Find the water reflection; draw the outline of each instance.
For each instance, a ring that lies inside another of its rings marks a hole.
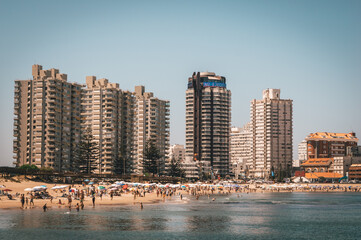
[[[214,202],[207,199],[193,200],[188,204],[176,204],[168,203],[156,205],[145,205],[144,211],[132,206],[120,207],[89,208],[79,212],[73,211],[68,214],[67,209],[51,209],[44,214],[40,209],[24,210],[0,210],[0,236],[6,230],[13,236],[26,232],[31,239],[32,234],[41,232],[45,236],[51,233],[71,235],[75,233],[97,234],[101,237],[122,235],[135,239],[140,236],[147,237],[154,239],[170,234],[175,238],[182,236],[190,237],[231,238],[273,238],[288,239],[292,236],[302,238],[305,230],[316,234],[311,238],[325,238],[328,232],[340,237],[344,232],[348,232],[350,236],[357,236],[358,223],[361,212],[361,194],[346,195],[316,194],[308,196],[304,194],[252,194],[238,198],[236,196],[220,197]],[[330,225],[335,226],[331,229],[326,227]],[[344,204],[334,204],[338,201]]]

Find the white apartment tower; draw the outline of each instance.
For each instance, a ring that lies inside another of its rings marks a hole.
[[[136,86],[134,94],[136,99],[134,116],[135,120],[134,132],[135,136],[134,141],[134,149],[133,168],[136,173],[143,173],[143,167],[144,151],[148,141],[152,141],[157,149],[160,151],[160,155],[163,156],[158,166],[159,174],[165,174],[166,156],[168,156],[169,146],[169,101],[156,98],[152,92],[145,92],[145,86]]]
[[[230,142],[230,160],[231,158],[230,164],[231,170],[234,175],[236,174],[236,171],[244,171],[245,169],[246,164],[250,161],[252,155],[251,152],[252,137],[251,132],[251,123],[247,123],[246,125],[241,128],[236,127],[232,127],[231,129]],[[239,175],[240,173],[241,172],[237,173]]]
[[[298,146],[298,159],[293,162],[293,167],[299,167],[303,162],[307,160],[307,142],[308,141],[304,140],[299,143]]]
[[[251,100],[251,124],[252,144],[251,149],[252,153],[252,157],[247,165],[250,177],[257,177],[266,178],[289,175],[292,167],[292,149],[293,133],[292,128],[293,122],[292,118],[293,108],[292,100],[280,99],[280,89],[268,89],[263,91],[263,100]]]
[[[45,167],[49,167],[58,171],[62,171],[69,168],[74,154],[74,146],[80,141],[80,109],[81,85],[67,82],[67,75],[59,73],[58,69],[43,70],[41,65],[32,65],[32,80],[15,80],[14,110],[14,138],[13,146],[15,165],[20,166],[26,164],[35,165],[40,168]]]

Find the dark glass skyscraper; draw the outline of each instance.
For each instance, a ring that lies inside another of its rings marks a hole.
[[[227,175],[229,171],[230,124],[231,118],[231,92],[226,87],[226,78],[222,76],[218,76],[214,73],[208,72],[199,72],[194,74],[188,80],[188,88],[186,92],[186,159],[199,162],[201,171],[205,174],[214,174],[223,177]]]

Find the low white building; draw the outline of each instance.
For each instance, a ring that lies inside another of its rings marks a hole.
[[[360,156],[354,157],[356,156],[343,156],[339,157],[334,157],[333,170],[333,172],[338,173],[344,176],[347,176],[349,169],[352,164],[361,164],[361,158]]]

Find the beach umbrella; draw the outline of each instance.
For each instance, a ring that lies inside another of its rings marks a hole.
[[[186,186],[184,185],[182,185],[181,188],[186,188]]]
[[[123,189],[127,189],[128,188],[128,184],[127,186],[126,184],[122,186]]]
[[[103,186],[98,186],[98,189],[105,189],[105,187]]]
[[[2,190],[7,192],[8,191],[13,191],[10,189],[4,189]]]
[[[89,179],[85,179],[84,182],[89,182],[90,180]]]
[[[46,185],[42,185],[40,186],[46,188]]]
[[[94,182],[90,182],[87,184],[92,185],[94,184]]]

